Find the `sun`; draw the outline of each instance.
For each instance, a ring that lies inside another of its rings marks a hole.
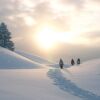
[[[37,46],[40,47],[45,50],[50,50],[60,43],[69,43],[74,44],[80,41],[77,40],[79,40],[78,33],[76,32],[60,32],[53,28],[49,26],[43,26],[45,27],[41,27],[39,30],[38,28],[36,34],[35,38]]]
[[[36,33],[36,39],[39,46],[45,49],[49,49],[54,47],[56,40],[56,32],[50,27],[47,26],[43,27],[43,28],[39,30],[40,31]]]

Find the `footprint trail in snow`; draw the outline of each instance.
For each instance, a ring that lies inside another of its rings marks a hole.
[[[50,69],[47,74],[48,74],[48,78],[49,76],[52,80],[53,78],[54,84],[55,85],[56,85],[61,89],[64,91],[69,93],[75,96],[77,96],[83,99],[84,100],[100,100],[100,96],[97,95],[89,91],[83,89],[79,87],[74,83],[70,80],[63,76],[63,75],[60,69]]]

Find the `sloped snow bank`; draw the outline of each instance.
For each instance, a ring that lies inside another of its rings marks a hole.
[[[89,91],[79,87],[79,86],[70,80],[63,76],[62,72],[58,69],[51,69],[50,71],[49,69],[48,75],[52,80],[53,78],[54,84],[55,85],[59,86],[58,87],[64,91],[69,93],[75,96],[82,98],[84,100],[100,100],[100,96],[97,95]]]
[[[36,55],[22,51],[18,50],[15,51],[15,52],[31,60],[41,64],[51,64],[51,62],[47,60],[46,59]]]
[[[41,65],[31,60],[20,55],[16,53],[1,47],[0,48],[0,69],[11,69],[9,68],[18,69],[25,68],[23,69],[33,68],[37,68],[41,67]]]
[[[70,79],[76,84],[80,87],[81,87],[96,94],[100,96],[100,59],[93,59],[95,60],[88,61],[78,66],[74,66],[70,68],[66,69],[72,74],[69,76],[68,75],[69,80]],[[66,77],[67,77],[66,75],[64,74]]]

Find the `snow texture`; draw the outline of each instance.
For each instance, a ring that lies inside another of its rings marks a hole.
[[[67,100],[100,100],[100,59],[97,59],[83,63],[84,64],[72,66],[65,64],[64,69],[60,69],[58,64],[50,64],[49,61],[37,56],[31,55],[30,54],[21,52],[21,54],[18,54],[14,52],[8,50],[1,47],[0,48],[0,69],[3,69],[1,70],[0,71],[0,100]],[[47,63],[52,66],[46,66]],[[52,83],[53,80],[53,85]]]
[[[99,95],[100,97],[100,59],[93,59],[95,60],[88,61],[78,66],[74,66],[70,68],[67,68],[67,69],[71,74],[71,75],[67,77],[71,80],[80,87],[81,87],[89,91],[93,91],[92,92]]]
[[[47,75],[48,69],[43,68],[41,69],[15,69],[11,70],[13,69],[7,70],[0,70],[0,100],[66,100],[67,97],[67,100],[81,100],[76,97],[62,91],[54,85],[50,83],[52,83],[52,80],[49,79]]]
[[[49,66],[56,68],[60,68],[59,64],[50,64]],[[63,68],[64,66],[64,68],[68,68],[72,65],[64,64]]]
[[[47,60],[46,59],[33,54],[22,51],[18,50],[14,52],[16,52],[17,53],[35,62],[42,64],[51,64],[51,62]]]
[[[83,99],[84,100],[100,100],[100,96],[97,95],[89,91],[83,89],[78,86],[70,80],[66,78],[62,75],[61,71],[57,69],[51,69],[50,71],[49,69],[48,75],[52,80],[53,78],[54,84],[55,85],[56,85],[61,89],[75,96],[77,96]]]
[[[3,69],[23,69],[34,68],[38,68],[43,66],[31,60],[20,55],[9,50],[5,49],[1,47],[0,48],[0,68]]]

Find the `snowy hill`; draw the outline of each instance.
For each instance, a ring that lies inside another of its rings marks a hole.
[[[50,64],[49,66],[56,68],[59,68],[59,64],[58,63],[56,64]],[[64,64],[64,68],[67,68],[71,66],[72,65],[66,64]]]
[[[66,100],[67,97],[67,100],[81,100],[79,99],[75,96],[71,95],[70,94],[65,92],[61,90],[56,86],[53,84],[51,83],[53,83],[51,79],[47,76],[48,69],[43,69],[44,68],[40,69],[26,69],[16,70],[18,69],[14,70],[0,70],[0,100]]]
[[[41,66],[41,65],[33,61],[32,61],[29,59],[22,56],[20,56],[20,55],[8,50],[1,47],[0,48],[0,68],[5,69],[6,68],[10,69],[9,68],[21,69],[19,68],[27,68],[25,69],[30,68],[37,68]]]
[[[53,69],[49,70],[48,75],[53,81],[55,85],[65,92],[77,97],[81,99],[79,100],[100,100],[100,59],[96,59],[98,60],[94,60],[86,62],[78,66],[74,66],[66,69],[60,70],[56,69],[56,70]],[[70,100],[74,100],[73,98]]]
[[[51,61],[46,60],[46,59],[36,55],[22,51],[18,50],[15,51],[15,52],[29,59],[38,63],[52,67],[57,68],[59,68],[59,64],[57,63],[55,63]],[[70,67],[70,65],[66,64],[64,64],[65,69],[66,68]]]
[[[51,64],[51,62],[41,57],[37,56],[33,54],[22,51],[17,51],[19,50],[15,51],[17,53],[31,60],[41,64]]]
[[[77,66],[78,65],[67,68],[65,68],[63,69],[57,68],[58,64],[53,67],[41,67],[41,65],[36,63],[35,62],[17,54],[8,50],[1,48],[0,49],[0,67],[3,68],[28,68],[30,67],[34,69],[32,69],[11,69],[0,70],[0,100],[100,100],[100,59],[89,61]],[[39,68],[37,69],[34,68]]]
[[[100,96],[100,59],[94,59],[96,60],[92,60],[84,63],[79,66],[76,66],[68,69],[68,71],[73,75],[70,77],[73,82],[76,82],[74,83],[78,85],[78,86],[88,90]],[[100,98],[98,99],[100,100]]]

